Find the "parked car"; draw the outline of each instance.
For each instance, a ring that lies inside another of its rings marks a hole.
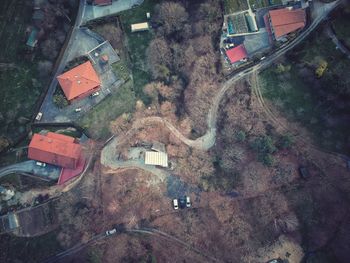
[[[112,235],[117,233],[117,230],[115,229],[110,229],[112,230],[107,230],[106,232],[106,236]]]
[[[35,118],[35,120],[40,121],[43,115],[42,111],[41,113],[40,111]]]
[[[179,203],[179,207],[182,209],[186,208],[186,197],[180,197],[182,198],[178,198]]]
[[[187,208],[191,207],[191,203],[190,198],[189,196],[186,196],[186,206]]]
[[[75,112],[81,112],[82,109],[81,108],[77,108],[76,107]]]
[[[178,204],[178,199],[173,199],[173,207],[176,211],[179,207]]]
[[[93,93],[92,92],[91,97],[93,97],[99,96],[100,93],[98,91]]]
[[[46,163],[41,162],[37,161],[36,164],[38,166],[42,167],[46,167]]]

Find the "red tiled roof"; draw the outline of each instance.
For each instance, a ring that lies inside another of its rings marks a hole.
[[[61,172],[59,179],[57,183],[59,185],[61,185],[75,177],[79,175],[83,172],[86,162],[87,161],[83,158],[80,158],[75,169],[65,168],[62,169]]]
[[[63,141],[73,143],[75,142],[75,138],[74,138],[70,136],[65,135],[52,132],[48,132],[46,136],[53,139],[57,139]]]
[[[245,48],[243,44],[242,44],[238,46],[233,48],[226,51],[226,55],[227,55],[231,63],[234,63],[239,61],[247,57],[247,53]]]
[[[304,28],[306,24],[306,13],[304,9],[299,9],[291,10],[287,8],[285,8],[281,9],[273,10],[269,11],[269,15],[271,20],[271,25],[272,25],[275,37],[278,38],[300,29]]]
[[[98,87],[99,87],[101,83],[97,74],[92,66],[91,62],[88,61],[68,71],[57,77],[60,84],[64,93],[68,100],[72,100],[77,98],[82,95],[92,91]]]
[[[97,5],[108,5],[112,3],[112,0],[94,0],[94,4]]]
[[[82,149],[80,145],[75,143],[69,142],[70,138],[64,139],[58,139],[58,137],[66,135],[54,136],[47,136],[39,134],[34,134],[30,143],[28,153],[28,158],[55,165],[68,168],[75,168],[79,159],[81,156]]]

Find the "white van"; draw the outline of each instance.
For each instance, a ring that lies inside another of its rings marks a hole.
[[[43,113],[41,112],[39,112],[36,117],[35,120],[40,121],[42,117]]]

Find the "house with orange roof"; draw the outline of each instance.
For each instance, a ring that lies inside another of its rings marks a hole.
[[[58,76],[57,79],[68,101],[71,102],[75,100],[84,98],[99,90],[100,88],[101,82],[97,74],[90,61],[84,63]]]
[[[65,168],[75,169],[82,158],[82,149],[81,145],[75,142],[75,139],[69,136],[49,132],[45,135],[39,134],[34,134],[28,148],[28,158],[34,160],[40,161],[46,163],[51,164]]]
[[[304,9],[299,9],[281,8],[283,9],[270,10],[267,15],[270,26],[271,31],[275,39],[278,41],[282,39],[289,34],[296,31],[304,28],[306,24],[306,13]]]

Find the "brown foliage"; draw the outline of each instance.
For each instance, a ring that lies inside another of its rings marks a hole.
[[[168,79],[170,71],[169,72],[169,67],[171,63],[172,59],[172,55],[168,45],[166,41],[162,38],[156,38],[150,42],[149,46],[146,53],[147,53],[147,59],[152,75],[155,79]]]
[[[184,24],[188,19],[188,14],[185,9],[182,5],[181,3],[173,2],[164,2],[159,5],[158,16],[157,15],[158,20],[163,26],[165,34],[167,34],[168,35],[181,30]]]
[[[129,113],[125,113],[120,116],[114,121],[110,122],[110,131],[114,134],[119,135],[124,133],[127,132],[130,127],[130,121],[131,117]]]
[[[104,24],[100,26],[95,30],[107,40],[109,41],[113,48],[118,49],[122,49],[123,45],[123,34],[121,28],[114,24],[114,23],[110,23],[108,24]]]
[[[10,144],[9,140],[6,138],[1,136],[0,139],[0,152],[1,152],[9,146]]]
[[[185,178],[191,183],[198,183],[199,179],[204,176],[204,177],[212,175],[214,173],[214,169],[212,161],[212,158],[208,152],[201,151],[199,150],[191,149],[185,152],[184,151],[180,151],[181,147],[188,147],[180,145],[178,149],[182,157],[178,158],[178,162],[176,168],[176,173],[181,177]]]

